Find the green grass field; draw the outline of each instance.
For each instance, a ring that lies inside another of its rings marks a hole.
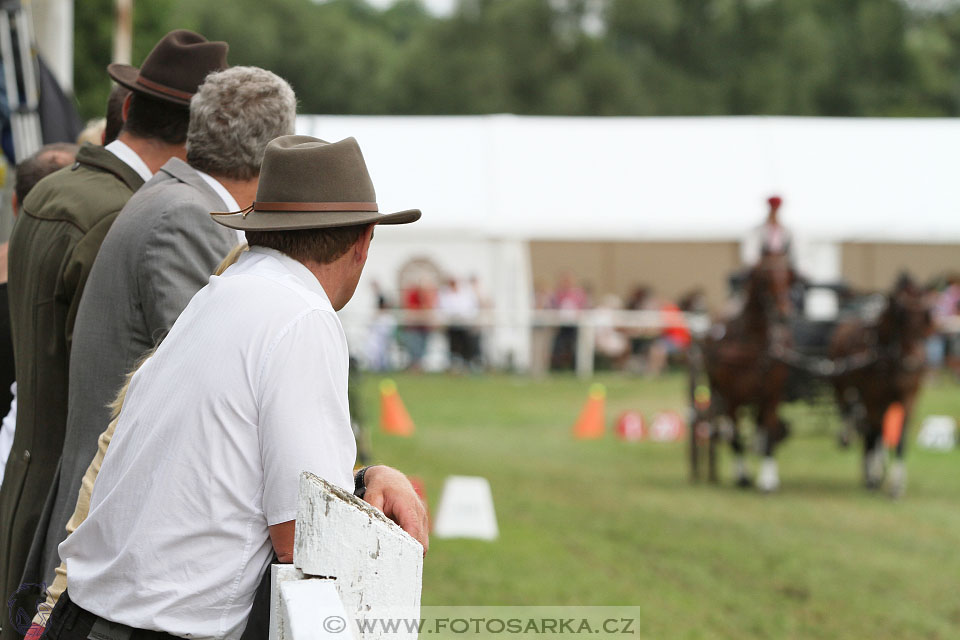
[[[587,396],[588,384],[569,376],[538,380],[503,375],[468,377],[398,375],[394,379],[418,429],[411,439],[396,438],[379,433],[378,377],[367,374],[360,392],[377,459],[424,479],[431,507],[435,509],[445,475],[486,476],[492,485],[500,532],[499,541],[433,540],[424,567],[424,605],[629,605],[638,607],[645,638],[960,638],[960,452],[908,451],[909,483],[906,496],[898,502],[860,488],[860,447],[841,450],[836,444],[837,421],[831,414],[788,405],[795,432],[779,451],[781,490],[772,496],[732,488],[729,449],[723,449],[721,486],[692,485],[688,479],[684,443],[623,443],[611,435],[599,441],[574,441],[570,430]],[[655,411],[684,408],[684,382],[679,374],[644,380],[612,375],[596,379],[607,386],[607,425],[623,410]],[[941,380],[926,387],[916,417],[934,413],[960,416],[960,385]]]

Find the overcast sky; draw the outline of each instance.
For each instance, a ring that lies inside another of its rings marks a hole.
[[[433,13],[437,15],[447,15],[451,13],[454,6],[457,0],[421,0],[426,7]],[[366,0],[370,4],[382,8],[393,4],[396,0]]]

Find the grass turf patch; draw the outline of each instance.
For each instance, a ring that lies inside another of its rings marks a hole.
[[[373,438],[376,459],[424,479],[431,507],[435,508],[446,475],[481,475],[491,482],[500,531],[497,542],[434,539],[424,565],[424,605],[629,605],[639,607],[642,636],[667,638],[960,638],[960,452],[943,453],[910,448],[907,459],[909,482],[906,497],[898,502],[860,487],[860,448],[839,449],[834,438],[839,426],[834,414],[797,405],[785,407],[794,425],[793,435],[778,451],[782,490],[771,496],[732,488],[729,451],[721,452],[721,486],[689,483],[684,443],[622,443],[611,435],[596,441],[575,441],[570,430],[587,396],[589,384],[567,375],[537,380],[505,375],[478,376],[400,375],[393,377],[418,429],[412,438],[389,437],[379,432],[378,376],[363,378],[360,397]],[[675,374],[653,379],[598,376],[607,389],[607,425],[623,410],[640,410],[650,419],[657,410],[685,410],[684,378]],[[960,415],[960,387],[943,378],[925,388],[909,433],[912,440],[924,414]]]

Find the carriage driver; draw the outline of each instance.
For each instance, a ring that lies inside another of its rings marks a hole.
[[[761,224],[750,230],[741,247],[741,255],[744,266],[754,266],[761,257],[770,254],[778,254],[787,255],[792,263],[792,248],[793,240],[791,231],[779,221],[779,213],[782,203],[782,198],[776,194],[767,199],[769,209],[766,220]]]

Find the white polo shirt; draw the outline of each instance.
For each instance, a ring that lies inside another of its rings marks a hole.
[[[133,377],[117,428],[94,487],[88,518],[58,549],[68,568],[70,598],[80,606],[104,618],[131,626],[194,638],[240,638],[259,582],[273,554],[267,526],[296,519],[299,472],[308,470],[350,491],[356,452],[347,399],[348,351],[342,327],[321,285],[307,267],[275,251],[254,246],[221,276],[215,276],[191,300],[157,351]]]

